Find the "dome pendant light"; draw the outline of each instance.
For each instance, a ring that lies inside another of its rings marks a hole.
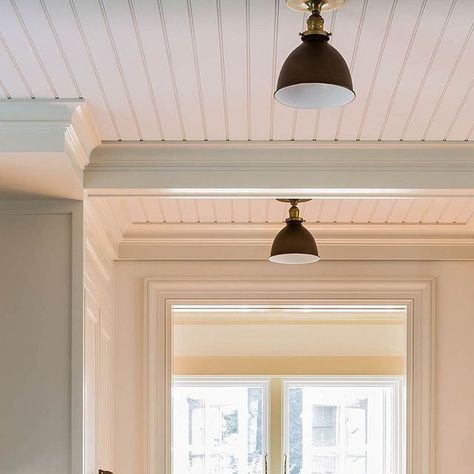
[[[314,239],[312,235],[303,225],[304,220],[300,215],[299,210],[297,206],[299,202],[306,202],[311,199],[278,199],[278,201],[292,203],[289,212],[289,218],[286,219],[286,226],[278,233],[273,242],[269,259],[271,262],[285,264],[299,264],[312,263],[319,260],[318,250]]]
[[[281,69],[277,84],[277,89],[274,95],[276,100],[284,105],[296,108],[319,109],[338,107],[353,101],[355,97],[350,71],[342,55],[328,43],[330,33],[324,31],[324,21],[320,13],[336,9],[342,6],[346,0],[287,0],[287,6],[299,11],[310,11],[311,13],[307,21],[307,30],[301,34],[302,43],[288,56]]]

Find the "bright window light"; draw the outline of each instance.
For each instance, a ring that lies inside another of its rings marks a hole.
[[[253,381],[240,381],[216,380],[205,382],[186,380],[175,381],[173,391],[173,474],[260,474],[264,472],[266,445],[266,383],[257,383]]]
[[[326,384],[314,382],[298,383],[290,382],[286,384],[286,473],[294,474],[399,474],[402,463],[402,455],[400,439],[401,427],[399,420],[399,383],[358,386],[356,381],[349,383]]]

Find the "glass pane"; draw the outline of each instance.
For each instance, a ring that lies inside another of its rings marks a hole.
[[[314,456],[313,459],[312,470],[312,474],[331,474],[335,473],[335,456]]]
[[[213,384],[199,386],[194,383],[179,383],[173,389],[173,473],[178,474],[259,474],[263,473],[264,433],[264,386],[257,386]]]
[[[313,413],[312,434],[313,446],[317,447],[326,446],[334,446],[336,443],[336,424],[337,406],[328,406],[316,404],[312,406]]]
[[[386,387],[320,386],[307,384],[299,386],[289,385],[287,393],[287,434],[288,474],[392,474],[390,461],[393,447],[389,444],[393,438],[392,431],[391,415],[393,407],[389,393],[391,389]]]

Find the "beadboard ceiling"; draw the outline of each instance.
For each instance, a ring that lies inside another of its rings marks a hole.
[[[286,8],[283,0],[0,0],[0,95],[4,98],[85,98],[89,103],[101,137],[104,141],[131,140],[472,140],[474,136],[474,61],[474,2],[470,0],[347,0],[344,9],[325,15],[327,28],[333,32],[332,43],[343,54],[351,68],[357,99],[347,107],[320,112],[289,109],[274,102],[272,94],[279,69],[286,56],[299,42],[298,33],[303,27],[303,16]],[[321,207],[324,219],[333,220],[337,212],[346,219],[357,218],[357,212],[341,206],[336,201]],[[415,204],[413,210],[400,211],[400,215],[420,212]],[[317,210],[307,218],[317,219]],[[261,210],[259,219],[264,219],[265,212]]]
[[[275,200],[263,199],[203,199],[183,198],[179,199],[150,197],[146,198],[129,197],[125,198],[95,198],[105,216],[114,215],[122,232],[130,225],[152,223],[160,224],[171,223],[184,223],[188,224],[209,223],[225,224],[238,223],[253,223],[257,224],[280,223],[287,217],[289,205]],[[354,199],[316,199],[299,205],[303,216],[309,224],[408,224],[468,224],[474,214],[474,200],[469,198],[425,198],[375,199]]]

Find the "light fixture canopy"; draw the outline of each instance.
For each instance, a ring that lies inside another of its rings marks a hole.
[[[319,260],[319,256],[317,246],[313,236],[303,225],[304,220],[300,215],[299,210],[297,206],[299,202],[306,202],[310,199],[279,199],[279,201],[292,203],[289,212],[289,218],[286,219],[286,226],[278,233],[273,242],[269,259],[271,262],[285,264],[299,264],[312,263]]]
[[[295,49],[287,58],[283,65],[278,79],[276,91],[274,95],[276,100],[285,105],[296,108],[321,109],[342,106],[355,99],[350,71],[342,55],[328,43],[330,34],[324,30],[324,21],[320,14],[323,11],[339,8],[345,2],[340,0],[287,0],[288,7],[303,11],[308,10],[312,12],[307,21],[307,30],[301,34],[302,44]]]

